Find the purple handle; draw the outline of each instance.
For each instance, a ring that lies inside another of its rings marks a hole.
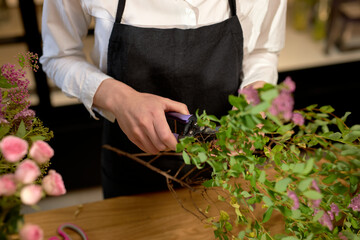
[[[194,115],[190,114],[191,115],[186,115],[176,112],[165,112],[166,116],[172,119],[177,120],[183,123],[188,123],[190,118]]]

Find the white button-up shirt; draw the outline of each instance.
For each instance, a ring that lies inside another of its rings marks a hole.
[[[107,59],[108,43],[115,19],[118,4],[118,0],[45,0],[43,7],[42,29],[43,43],[43,56],[39,59],[45,72],[67,96],[79,99],[94,118],[93,105],[93,97],[101,82],[109,77],[107,73]],[[244,76],[241,87],[260,80],[276,85],[278,75],[277,68],[279,51],[283,48],[285,39],[286,0],[236,0],[237,8],[237,15],[242,26],[244,38],[244,53],[243,68]],[[213,24],[226,20],[231,16],[228,0],[127,0],[121,23],[136,26],[162,28],[197,28],[201,26]],[[83,40],[86,36],[92,20],[95,19],[94,34],[94,45],[91,52],[91,62],[87,61],[83,48]],[[115,120],[113,115],[100,109],[94,109],[111,121]]]

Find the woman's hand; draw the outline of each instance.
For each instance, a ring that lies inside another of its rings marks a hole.
[[[146,93],[142,93],[137,91],[125,84],[114,79],[107,79],[102,82],[94,96],[94,106],[105,109],[113,113],[120,127],[130,140],[144,151],[152,154],[156,154],[160,151],[169,150],[175,150],[177,142],[166,120],[165,112],[172,111],[178,112],[184,114],[190,114],[185,104],[155,95]]]

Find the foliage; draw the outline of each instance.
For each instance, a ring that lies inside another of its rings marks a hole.
[[[231,210],[221,210],[217,216],[209,216],[208,220],[214,229],[216,239],[281,239],[285,240],[300,239],[360,239],[360,170],[360,147],[359,143],[360,125],[347,126],[345,122],[350,113],[346,113],[343,117],[335,116],[333,107],[312,105],[300,110],[293,110],[294,102],[292,95],[295,89],[295,83],[288,78],[277,86],[267,85],[260,89],[247,89],[238,96],[230,96],[229,101],[235,108],[219,119],[205,112],[198,116],[198,124],[203,126],[218,127],[216,139],[210,142],[188,137],[181,140],[177,147],[177,151],[182,153],[187,164],[195,164],[199,169],[209,165],[212,169],[212,178],[202,184],[208,189],[219,188],[226,192],[227,196],[218,196],[221,200],[229,203]],[[271,223],[284,224],[281,233],[274,233],[269,230]],[[282,215],[283,223],[271,220],[275,213]],[[260,218],[253,213],[260,208],[264,212]]]

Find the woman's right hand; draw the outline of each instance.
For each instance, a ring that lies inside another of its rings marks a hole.
[[[165,112],[172,111],[178,112],[184,114],[190,114],[185,104],[171,100],[170,99],[147,93],[142,93],[135,90],[122,82],[109,78],[102,82],[94,96],[94,106],[105,109],[113,113],[120,127],[130,140],[146,153],[156,154],[160,151],[169,150],[175,150],[177,141],[170,128],[166,120]]]

